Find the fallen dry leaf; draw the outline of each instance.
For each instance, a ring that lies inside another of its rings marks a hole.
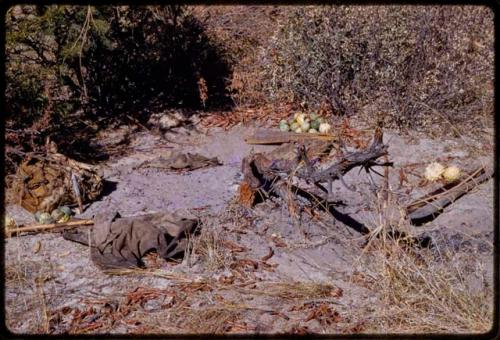
[[[236,277],[233,275],[229,276],[223,276],[219,277],[218,281],[223,284],[227,284],[225,285],[231,284],[235,281]]]
[[[37,240],[34,246],[33,250],[36,255],[40,250],[41,248],[41,241],[39,240]]]
[[[242,321],[238,322],[235,322],[230,324],[229,327],[228,332],[233,333],[244,333],[251,332],[255,331],[256,328],[257,327],[248,325],[246,322]]]
[[[278,237],[272,237],[272,240],[277,247],[287,247],[287,244]]]
[[[229,249],[233,252],[243,252],[248,250],[248,249],[233,242],[227,240],[223,240],[222,243],[223,246]]]
[[[274,254],[274,249],[273,251],[272,247],[269,247],[269,251],[267,255],[266,255],[261,258],[261,261],[265,262],[271,258]]]
[[[343,295],[343,290],[341,288],[337,287],[335,287],[335,289],[334,287],[330,293],[330,296],[335,297],[342,297]]]
[[[250,259],[238,259],[237,261],[232,263],[230,267],[234,269],[239,266],[249,266],[253,268],[254,270],[258,269],[258,262]]]
[[[310,334],[311,334],[307,326],[302,326],[296,325],[292,327],[288,333],[301,335]]]
[[[321,303],[310,312],[305,321],[307,322],[311,320],[315,319],[322,325],[329,325],[333,323],[340,322],[341,318],[338,312],[333,309],[325,303]]]

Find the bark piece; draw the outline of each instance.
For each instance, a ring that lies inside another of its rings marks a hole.
[[[239,196],[238,200],[244,207],[248,208],[252,208],[255,202],[256,192],[246,180],[243,180],[240,185],[239,188]]]

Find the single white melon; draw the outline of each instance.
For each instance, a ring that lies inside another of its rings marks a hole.
[[[319,132],[323,134],[329,133],[331,130],[331,125],[327,123],[321,123],[319,127]]]
[[[307,122],[305,122],[300,126],[301,128],[304,132],[309,130],[310,128],[310,123],[306,121]]]
[[[444,168],[441,164],[437,162],[433,162],[426,167],[425,172],[425,177],[427,180],[432,182],[437,180],[442,176],[444,169]]]
[[[306,118],[306,115],[302,113],[303,114],[298,115],[296,118],[297,123],[300,125],[301,125],[305,122]]]
[[[446,181],[451,182],[452,182],[458,179],[460,176],[461,171],[460,170],[457,166],[450,166],[446,168],[445,168],[442,174],[443,177]]]

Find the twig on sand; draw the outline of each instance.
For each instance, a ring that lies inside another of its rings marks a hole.
[[[63,223],[41,224],[35,224],[23,227],[12,229],[6,229],[6,236],[9,237],[13,234],[16,233],[16,234],[28,232],[35,232],[44,231],[62,228],[71,228],[80,226],[84,226],[93,225],[94,221],[90,219],[83,220],[78,220],[70,221]]]

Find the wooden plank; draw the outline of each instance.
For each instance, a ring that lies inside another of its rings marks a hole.
[[[265,129],[259,129],[244,139],[247,144],[259,144],[263,145],[268,144],[280,144],[292,142],[296,141],[311,140],[316,140],[333,141],[337,139],[337,137],[333,135],[329,134],[322,134],[287,132],[277,130]]]

